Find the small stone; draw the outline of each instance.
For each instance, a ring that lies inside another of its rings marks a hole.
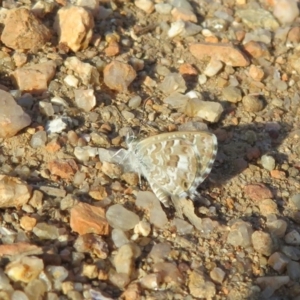
[[[290,260],[287,266],[287,273],[290,279],[297,282],[300,278],[300,263]]]
[[[154,274],[149,274],[145,276],[140,279],[141,286],[147,289],[153,290],[157,290],[158,289],[161,282],[161,277],[159,273],[152,273]]]
[[[32,245],[25,242],[17,242],[19,243],[10,244],[6,244],[0,245],[0,257],[15,257],[23,255],[23,256],[30,255],[39,255],[43,253],[43,252],[42,248],[35,245]]]
[[[210,281],[206,279],[203,273],[195,270],[190,273],[189,277],[189,281],[188,285],[191,295],[197,298],[203,298],[209,300],[213,299],[216,294],[216,289],[215,284]]]
[[[171,249],[171,245],[167,242],[162,242],[157,244],[152,247],[151,251],[148,256],[155,262],[153,263],[161,262],[165,261],[168,257],[170,255]]]
[[[116,204],[109,207],[106,213],[106,217],[109,223],[113,228],[117,228],[122,230],[127,231],[134,228],[139,222],[139,216],[134,213],[126,209],[120,204]]]
[[[112,232],[111,236],[114,243],[117,248],[119,248],[123,245],[129,243],[129,240],[124,231],[120,229],[116,228],[112,230]]]
[[[269,256],[273,253],[275,249],[275,245],[270,234],[263,232],[259,231],[255,231],[252,235],[252,241],[254,249],[259,253],[264,255]]]
[[[258,184],[249,184],[245,186],[244,191],[247,197],[248,197],[254,201],[259,201],[265,199],[269,199],[273,198],[273,196],[271,190],[265,185],[261,183],[256,183]]]
[[[286,243],[292,245],[299,246],[300,244],[300,235],[298,231],[294,230],[290,231],[290,232],[286,234],[284,238]]]
[[[8,138],[13,136],[19,131],[31,124],[31,119],[29,115],[25,113],[19,105],[17,105],[15,101],[11,95],[7,92],[0,90],[0,104],[1,108],[0,113],[0,138]]]
[[[270,173],[271,177],[276,179],[280,179],[282,180],[286,178],[286,175],[284,171],[276,170],[271,170]]]
[[[101,166],[101,171],[106,175],[112,179],[119,178],[121,177],[122,172],[123,172],[121,167],[119,165],[111,163],[104,161],[102,167]]]
[[[299,210],[300,210],[300,194],[296,194],[292,196],[291,196],[289,200],[289,202],[291,205]]]
[[[298,261],[300,258],[300,251],[299,247],[289,246],[282,246],[281,248],[281,252],[282,252],[288,257],[293,260]]]
[[[266,224],[268,229],[271,234],[273,234],[278,237],[281,238],[284,236],[287,228],[287,222],[283,220],[274,220],[270,221],[268,220]]]
[[[46,26],[42,24],[40,20],[36,18],[30,10],[24,7],[14,8],[9,10],[5,21],[5,26],[2,32],[1,41],[8,47],[14,49],[24,49],[22,50],[41,48],[46,42],[50,40],[51,36],[51,32]]]
[[[184,21],[183,20],[179,20],[171,23],[171,27],[168,31],[168,37],[170,38],[174,38],[176,36],[183,34],[186,25]]]
[[[87,90],[74,90],[75,104],[80,108],[84,110],[82,111],[88,112],[92,110],[96,105],[96,98],[94,94],[94,90],[93,89],[89,89]]]
[[[46,130],[47,134],[58,133],[62,132],[63,130],[67,128],[67,124],[63,117],[61,119],[61,117],[56,119],[48,121],[46,125]]]
[[[172,9],[172,5],[168,3],[157,3],[159,4],[155,4],[155,9],[157,13],[162,14],[166,14],[166,15],[170,14]]]
[[[76,73],[76,74],[80,79],[84,85],[95,84],[95,85],[99,84],[99,73],[96,67],[88,63],[85,63],[80,60],[75,56],[71,57],[68,57],[64,63],[66,67]],[[75,85],[78,86],[78,85],[79,84]]]
[[[266,299],[270,298],[276,290],[280,288],[282,286],[288,283],[290,280],[289,276],[264,276],[266,277],[261,277],[257,278],[257,284],[264,290],[259,294],[262,296]]]
[[[283,254],[279,252],[275,252],[269,257],[268,261],[268,265],[269,265],[276,271],[280,273],[280,274],[284,272],[289,261],[288,257],[287,257]]]
[[[53,283],[54,281],[54,289],[59,290],[61,289],[61,283],[67,278],[69,274],[68,270],[62,266],[48,265],[46,268],[46,273],[49,274],[50,278],[49,278]]]
[[[278,212],[277,204],[271,199],[263,199],[258,203],[260,211],[262,215],[266,216],[270,214],[277,214]]]
[[[263,110],[264,106],[262,100],[258,97],[260,96],[252,95],[247,95],[243,97],[242,101],[244,109],[249,112],[258,112],[262,110]]]
[[[251,237],[253,232],[251,224],[248,223],[243,221],[238,220],[231,226],[230,231],[227,238],[227,242],[232,245],[236,247],[239,246],[246,248],[252,245]]]
[[[216,282],[220,284],[222,284],[222,283],[224,279],[226,274],[225,273],[223,270],[217,267],[213,268],[210,272],[210,278],[215,282]]]
[[[250,41],[244,44],[244,48],[247,53],[254,58],[267,57],[269,56],[269,52],[267,47],[264,43],[251,40]]]
[[[193,76],[197,76],[198,74],[198,73],[197,69],[190,64],[188,63],[184,63],[180,65],[179,70],[180,74],[185,75]]]
[[[35,279],[39,276],[40,273],[44,268],[43,260],[39,258],[33,256],[31,257],[26,256],[11,262],[6,266],[5,271],[5,272],[11,280],[15,281],[19,281],[23,282],[28,283]]]
[[[109,57],[115,56],[119,54],[121,49],[120,50],[120,46],[118,42],[113,41],[108,44],[108,45],[105,49],[105,55]]]
[[[218,122],[224,110],[221,104],[217,102],[209,101],[205,101],[198,99],[194,98],[196,99],[190,99],[187,104],[185,108],[185,114],[190,117],[199,117],[211,123],[213,123]]]
[[[59,43],[67,45],[73,52],[76,52],[87,48],[92,38],[93,33],[94,21],[92,15],[88,11],[81,7],[69,5],[58,10],[55,21],[54,27],[59,36]]]
[[[110,270],[109,274],[109,278],[108,278],[110,283],[117,287],[121,289],[124,289],[130,282],[131,281],[129,276],[126,274],[122,273],[118,273],[114,271]]]
[[[114,264],[117,272],[119,273],[123,273],[129,276],[130,277],[134,271],[134,263],[136,258],[140,255],[140,251],[138,249],[137,251],[137,246],[132,243],[129,243],[124,245],[119,248],[115,257],[114,258]]]
[[[60,235],[59,227],[58,229],[55,225],[51,225],[46,223],[41,223],[36,224],[32,231],[39,239],[49,239],[53,240],[58,239],[58,238]]]
[[[4,175],[0,175],[0,208],[4,208],[13,207],[19,208],[20,207],[28,202],[31,196],[32,188],[24,182],[17,178]]]
[[[39,109],[41,113],[48,117],[53,116],[55,113],[54,109],[52,104],[45,101],[40,101],[39,104]]]
[[[216,74],[220,72],[220,71],[223,67],[223,63],[221,61],[217,60],[216,60],[212,58],[209,63],[206,67],[203,73],[207,76],[210,77],[212,77],[216,75]]]
[[[188,22],[186,21],[197,23],[197,16],[190,10],[186,8],[182,7],[174,7],[171,12],[171,14],[176,21],[178,20],[182,20]]]
[[[179,284],[183,283],[183,277],[177,266],[172,263],[166,262],[159,262],[153,265],[153,271],[159,275],[163,283]]]
[[[98,274],[98,270],[96,265],[90,264],[88,264],[84,263],[82,267],[82,276],[85,276],[90,279],[94,279],[97,278]]]
[[[25,63],[26,65],[27,59],[27,55],[25,53],[19,52],[15,52],[13,55],[13,57],[15,64],[17,68],[22,67]]]
[[[95,200],[97,200],[97,201],[105,199],[108,195],[106,191],[106,188],[103,186],[96,186],[91,188],[88,194],[89,194],[89,196]]]
[[[66,76],[63,81],[64,81],[64,83],[71,87],[77,88],[79,84],[79,79],[73,75],[71,74],[70,74]]]
[[[34,218],[27,216],[23,216],[20,220],[20,225],[24,230],[28,231],[32,231],[32,230],[35,226],[37,222],[38,221]]]
[[[256,81],[262,81],[262,80],[264,77],[264,72],[261,67],[258,67],[254,65],[251,65],[249,69],[249,73],[250,77]]]
[[[190,44],[190,51],[197,59],[202,60],[208,56],[215,60],[223,62],[227,65],[235,67],[238,66],[243,67],[249,65],[249,61],[245,55],[237,48],[229,44],[201,43]]]
[[[284,24],[293,22],[299,15],[299,11],[297,3],[297,1],[293,0],[276,0],[274,4],[273,11],[274,16],[280,21],[280,23]]]
[[[117,61],[114,61],[110,63],[104,68],[103,74],[104,78],[104,83],[111,89],[116,90],[120,92],[127,92],[128,88],[128,87],[131,83],[136,77],[137,75],[134,69],[128,64]]]
[[[108,235],[109,231],[109,225],[106,219],[105,214],[105,210],[102,208],[89,205],[85,203],[79,203],[73,207],[70,212],[70,225],[73,231],[77,232],[81,235],[89,233],[93,233],[101,235]]]
[[[65,161],[63,160],[54,160],[49,162],[48,164],[48,168],[51,174],[54,175],[58,176],[65,179],[69,179],[74,176],[75,173],[78,169],[77,165],[75,161],[71,159]]]
[[[185,235],[186,234],[190,234],[192,233],[194,229],[192,225],[186,221],[182,219],[176,218],[173,221],[173,223],[176,228],[176,230],[178,233],[179,234]]]
[[[134,232],[145,237],[149,235],[151,231],[151,226],[147,221],[143,220],[141,221],[137,224],[136,225],[134,228]]]
[[[134,3],[137,7],[144,11],[148,14],[151,14],[154,10],[154,3],[150,0],[135,0]]]
[[[242,100],[242,94],[240,89],[236,87],[232,86],[228,86],[222,90],[222,94],[225,100],[226,100],[232,103],[236,103]]]
[[[261,157],[261,163],[264,169],[268,170],[269,171],[274,170],[275,168],[275,159],[271,156],[266,154]]]
[[[181,74],[175,73],[169,73],[164,79],[158,86],[158,87],[164,94],[169,95],[175,92],[180,93],[184,93],[186,90],[187,89],[185,81]]]
[[[132,186],[137,186],[139,183],[139,177],[137,173],[127,172],[128,173],[124,173],[121,177],[121,179],[125,181],[128,184]]]
[[[164,228],[168,222],[168,220],[166,214],[162,208],[160,202],[154,194],[150,192],[138,192],[136,198],[136,205],[141,207],[149,211],[150,217],[150,223],[154,225],[159,228]]]
[[[140,96],[135,96],[131,98],[128,103],[129,108],[134,109],[138,108],[141,104],[142,100]]]
[[[45,146],[45,145],[47,141],[47,135],[45,131],[39,131],[35,133],[34,133],[31,138],[30,142],[30,146],[35,149]]]
[[[293,43],[298,44],[300,41],[300,27],[298,26],[294,27],[289,31],[287,38],[288,41]]]
[[[32,93],[36,93],[40,94],[48,90],[48,83],[52,80],[55,75],[56,65],[54,61],[47,61],[47,62],[26,66],[16,69],[12,74],[12,76],[17,85],[19,90],[28,92]]]

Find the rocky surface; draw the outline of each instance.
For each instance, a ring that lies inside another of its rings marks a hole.
[[[299,54],[300,33],[299,0],[158,1],[146,0],[108,2],[92,0],[64,1],[16,1],[2,0],[0,10],[1,35],[0,62],[1,76],[0,89],[0,299],[26,300],[103,299],[210,299],[222,300],[251,299],[300,299],[300,103],[299,85],[300,65]],[[136,167],[127,163],[126,138],[136,135],[141,138],[179,130],[209,130],[217,136],[219,148],[212,172],[199,188],[200,198],[195,201],[172,196],[172,206],[165,208],[154,195],[148,183],[138,175]]]

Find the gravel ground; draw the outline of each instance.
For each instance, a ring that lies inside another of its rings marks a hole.
[[[64,1],[3,1],[0,11],[1,35],[0,66],[0,162],[0,299],[27,300],[102,299],[273,299],[300,299],[300,106],[299,83],[300,65],[299,54],[300,31],[299,2],[292,0],[205,0],[191,1],[183,0],[157,1],[145,0],[110,2],[94,0],[80,0],[71,4]],[[155,196],[146,180],[139,181],[139,177],[126,162],[128,155],[125,138],[129,133],[145,139],[167,131],[208,130],[218,137],[218,151],[211,173],[198,189],[201,196],[194,201],[172,197],[173,204],[165,208]]]

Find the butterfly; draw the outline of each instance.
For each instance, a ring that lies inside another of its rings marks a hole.
[[[163,133],[140,140],[135,136],[127,136],[126,141],[128,149],[126,157],[127,163],[133,171],[146,178],[155,195],[165,206],[169,206],[169,198],[172,196],[196,198],[197,192],[197,188],[205,179],[211,171],[217,152],[217,139],[215,135],[206,131],[179,131],[173,132]]]

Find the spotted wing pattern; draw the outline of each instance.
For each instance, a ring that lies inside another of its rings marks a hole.
[[[217,138],[212,134],[205,131],[185,131],[177,132],[165,133],[150,137],[139,141],[135,141],[129,144],[128,147],[131,154],[131,159],[136,166],[136,170],[147,179],[153,191],[161,202],[167,206],[171,195],[182,197],[188,196],[194,198],[197,187],[201,184],[210,172],[217,152]]]

